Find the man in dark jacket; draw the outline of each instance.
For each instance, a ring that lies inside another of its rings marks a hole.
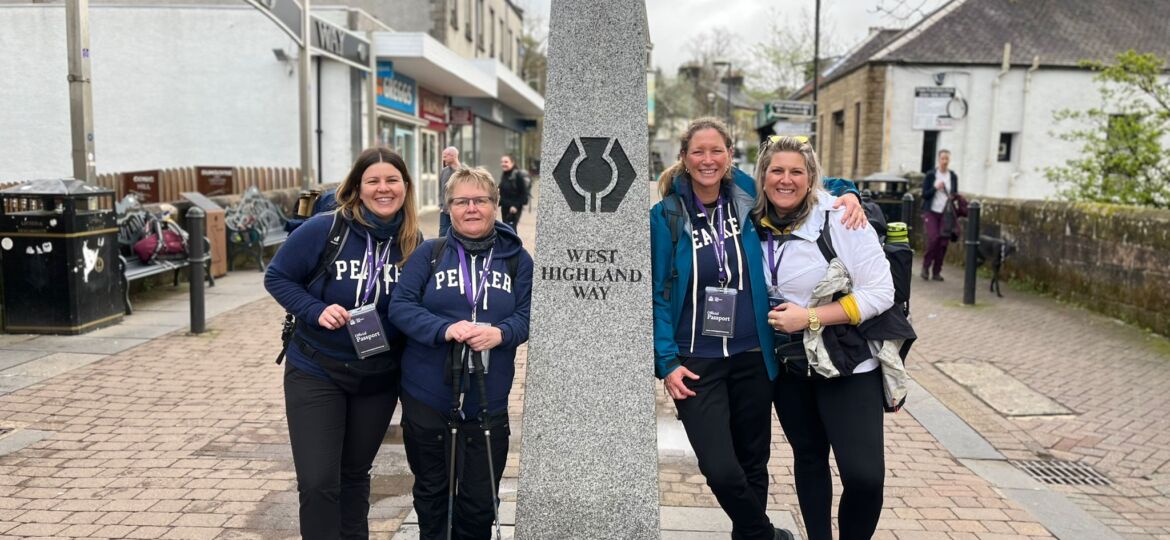
[[[923,204],[922,209],[926,227],[927,241],[921,273],[921,278],[942,281],[941,270],[950,237],[950,231],[944,231],[944,215],[950,203],[950,198],[958,193],[957,185],[958,179],[956,173],[949,169],[950,151],[944,149],[939,151],[937,168],[927,173],[924,179],[922,191]]]
[[[503,171],[499,182],[500,200],[500,209],[503,221],[515,230],[523,211],[523,207],[529,203],[529,181],[526,173],[516,167],[514,157],[510,155],[504,155],[501,159],[501,167]]]

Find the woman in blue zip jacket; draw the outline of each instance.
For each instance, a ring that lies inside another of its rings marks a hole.
[[[392,417],[399,393],[398,376],[401,348],[395,345],[399,333],[385,316],[401,265],[421,242],[415,206],[414,185],[402,157],[386,148],[370,148],[361,153],[336,193],[338,210],[312,217],[293,231],[271,262],[265,276],[265,288],[297,321],[287,349],[284,379],[286,410],[300,502],[300,533],[305,539],[367,538],[371,466]],[[322,260],[331,249],[337,254],[335,260]]]
[[[496,221],[500,191],[487,170],[460,168],[450,176],[445,194],[452,221],[447,237],[422,243],[418,254],[407,262],[390,305],[390,318],[407,337],[402,370],[403,433],[407,459],[416,480],[412,489],[422,540],[447,538],[447,527],[454,526],[450,538],[488,538],[497,508],[498,488],[507,458],[509,430],[507,404],[515,372],[514,360],[517,347],[528,340],[533,262],[513,228]],[[487,375],[482,375],[474,355],[481,355]],[[453,504],[454,512],[448,515],[448,504]],[[455,453],[455,467],[449,460]]]
[[[719,119],[701,118],[692,122],[682,137],[679,162],[664,172],[658,183],[663,199],[650,210],[654,306],[655,370],[674,402],[709,488],[732,521],[734,539],[765,540],[792,538],[790,531],[774,528],[766,514],[771,426],[772,382],[779,370],[773,354],[773,329],[767,325],[768,303],[762,265],[762,251],[749,215],[755,203],[756,191],[753,178],[731,166],[732,137]],[[857,196],[840,199],[849,208],[845,219],[855,228],[866,221]],[[846,181],[833,187],[838,193],[854,187]]]

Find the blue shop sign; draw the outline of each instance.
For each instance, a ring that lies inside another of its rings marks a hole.
[[[379,61],[377,65],[377,105],[415,116],[417,103],[417,86],[415,81],[409,77],[394,71],[392,61]]]

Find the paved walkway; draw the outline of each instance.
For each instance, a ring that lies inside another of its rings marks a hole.
[[[209,298],[209,332],[198,336],[184,334],[186,296],[165,286],[135,299],[140,311],[118,326],[76,338],[0,335],[0,427],[16,430],[0,437],[0,537],[207,538],[295,538],[296,494],[283,411],[280,368],[273,365],[282,312],[263,292],[259,273],[244,270],[218,281]],[[948,267],[946,283],[915,282],[913,311],[921,337],[909,364],[918,383],[906,412],[886,416],[887,490],[878,538],[1170,538],[1170,397],[1170,343],[1089,312],[1017,290],[1006,290],[1002,300],[980,291],[978,307],[960,307],[959,270]],[[662,504],[672,513],[716,520],[722,515],[704,484],[669,404],[659,393]],[[396,429],[391,432],[375,464],[371,524],[374,538],[390,538],[402,527],[410,511],[410,479]],[[1092,466],[1111,483],[1106,486],[1054,486],[1034,481],[1011,461],[1049,458],[1078,461]],[[787,445],[777,423],[773,428],[771,507],[780,518],[799,518]],[[525,354],[520,355],[511,413],[516,431],[502,489],[505,502],[515,502]],[[520,233],[531,244],[534,213],[528,213]],[[725,538],[727,534],[677,533],[674,538]],[[434,232],[436,217],[424,218],[424,231]]]

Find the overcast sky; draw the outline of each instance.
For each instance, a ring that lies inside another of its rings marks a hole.
[[[694,35],[722,26],[740,34],[744,50],[750,49],[751,44],[764,40],[772,24],[768,19],[769,6],[791,11],[792,15],[786,18],[785,25],[811,24],[815,0],[781,0],[772,2],[761,0],[646,0],[647,10],[653,46],[653,63],[669,75],[673,75],[679,64],[689,59],[688,42]],[[822,29],[828,29],[841,49],[848,49],[864,38],[872,26],[901,27],[918,19],[921,15],[914,15],[915,7],[926,13],[942,4],[944,0],[822,0]],[[517,4],[526,9],[526,17],[534,15],[543,19],[547,24],[550,0],[518,0]],[[893,8],[900,6],[899,17],[908,17],[904,21],[875,12],[877,5]]]

